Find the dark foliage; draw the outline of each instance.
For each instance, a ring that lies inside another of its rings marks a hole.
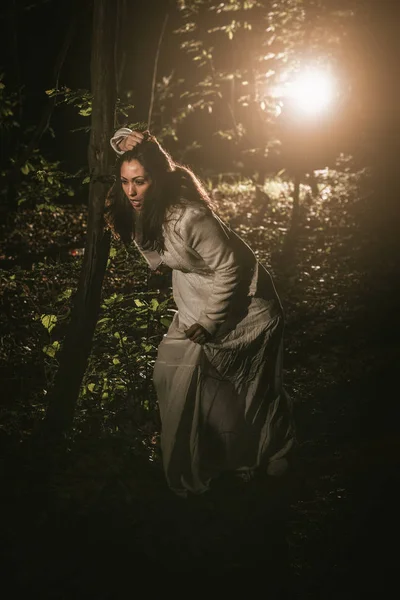
[[[2,524],[6,542],[3,564],[18,578],[20,589],[40,590],[42,597],[95,596],[102,599],[130,590],[132,568],[148,578],[156,574],[174,578],[191,574],[206,582],[222,580],[229,587],[249,580],[263,584],[272,597],[356,597],[359,590],[379,589],[381,576],[389,578],[393,564],[385,531],[395,526],[394,492],[400,457],[395,425],[399,413],[392,391],[399,354],[396,342],[400,325],[391,288],[400,280],[392,244],[396,242],[375,218],[376,207],[368,173],[355,172],[349,161],[341,161],[338,170],[318,173],[319,197],[312,198],[307,187],[301,187],[302,203],[299,226],[294,237],[290,237],[290,204],[288,183],[269,181],[264,197],[255,200],[252,185],[243,181],[233,186],[224,185],[216,192],[221,212],[256,251],[261,260],[273,271],[287,312],[285,382],[295,402],[299,447],[289,477],[277,482],[259,480],[238,489],[226,480],[208,495],[186,502],[175,499],[165,487],[158,451],[159,422],[150,377],[157,342],[167,324],[170,293],[168,273],[159,272],[148,279],[139,257],[116,244],[110,259],[92,357],[82,391],[68,455],[46,489],[19,480],[17,454],[20,438],[28,436],[46,404],[42,392],[57,363],[57,342],[62,343],[64,324],[68,319],[68,296],[75,283],[79,255],[64,261],[46,261],[27,271],[17,267],[2,273],[2,300],[9,313],[3,324],[3,380],[8,387],[3,412],[2,446],[8,474]],[[42,315],[57,315],[57,322],[47,320]],[[363,574],[363,564],[375,569]],[[21,235],[30,234],[29,222]]]

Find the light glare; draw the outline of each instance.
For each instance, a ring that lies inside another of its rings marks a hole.
[[[332,77],[326,72],[319,70],[313,70],[299,74],[297,78],[287,87],[287,95],[300,110],[309,114],[314,114],[326,110],[332,104],[334,96],[334,82]]]

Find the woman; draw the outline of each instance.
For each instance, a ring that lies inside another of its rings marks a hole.
[[[294,442],[290,402],[282,386],[282,339],[284,323],[282,308],[270,275],[258,261],[249,246],[223,223],[213,211],[206,191],[190,169],[174,162],[153,136],[124,128],[117,131],[110,143],[119,156],[117,168],[119,177],[108,198],[107,218],[114,230],[127,245],[133,240],[152,270],[163,263],[172,269],[173,294],[177,309],[168,331],[159,345],[153,376],[161,418],[161,448],[165,475],[170,488],[179,495],[203,493],[219,475],[228,472],[247,480],[257,471],[275,474],[287,465],[286,456]]]

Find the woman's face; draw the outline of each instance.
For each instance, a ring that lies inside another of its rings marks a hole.
[[[151,179],[143,167],[138,160],[135,159],[128,162],[126,161],[122,163],[120,175],[122,188],[131,204],[134,210],[140,212],[142,209],[145,196],[152,183]]]

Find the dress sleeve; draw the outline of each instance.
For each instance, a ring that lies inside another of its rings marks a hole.
[[[219,219],[211,213],[201,208],[193,208],[185,211],[181,221],[180,234],[185,244],[190,251],[195,251],[201,258],[214,275],[213,287],[206,306],[198,321],[211,335],[215,334],[218,328],[226,319],[237,288],[240,282],[240,269],[229,240],[228,235]]]
[[[128,128],[122,128],[118,129],[110,140],[110,144],[113,149],[118,155],[122,155],[124,152],[119,150],[118,145],[119,142],[126,137],[131,133],[132,133],[132,130]]]
[[[135,240],[135,245],[144,259],[147,263],[151,270],[156,270],[162,263],[162,259],[159,253],[155,250],[144,250]]]

